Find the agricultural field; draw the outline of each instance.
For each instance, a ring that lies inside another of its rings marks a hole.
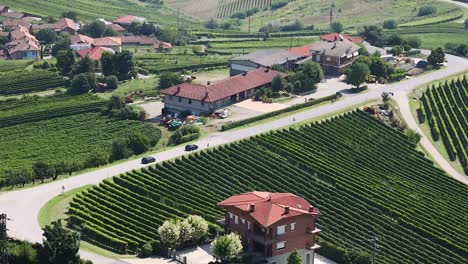
[[[223,212],[215,204],[234,194],[251,191],[291,192],[303,197],[320,210],[319,227],[323,231],[317,236],[322,240],[352,251],[371,253],[370,237],[378,236],[380,248],[375,256],[379,263],[465,263],[468,252],[468,218],[468,207],[467,186],[450,178],[426,159],[404,135],[386,126],[364,113],[359,111],[317,123],[287,130],[273,132],[194,154],[114,177],[80,194],[70,203],[69,222],[74,228],[80,229],[85,239],[99,246],[121,253],[133,252],[145,242],[157,240],[157,229],[164,220],[176,217],[181,218],[191,214],[202,215],[213,224],[218,219],[223,217]]]
[[[159,7],[149,3],[144,3],[139,1],[127,0],[108,0],[104,1],[86,0],[76,0],[72,1],[66,0],[55,0],[51,1],[35,0],[0,0],[0,5],[6,5],[16,10],[29,13],[43,17],[51,16],[56,18],[61,16],[64,11],[73,11],[78,13],[80,20],[89,22],[98,18],[102,18],[111,21],[118,17],[131,14],[144,17],[152,22],[156,22],[162,25],[171,25],[173,26],[177,24],[177,12],[165,6]],[[185,27],[190,27],[191,23],[186,23],[191,20],[184,16],[180,16],[180,22]]]
[[[348,0],[336,0],[333,13],[334,21],[338,21],[342,23],[346,29],[350,30],[364,25],[380,23],[389,18],[396,19],[399,24],[427,18],[417,16],[418,8],[424,5],[431,5],[437,8],[437,15],[435,17],[440,15],[445,16],[449,13],[460,12],[461,8],[449,3],[436,0],[421,1],[417,0],[387,0],[377,1],[359,0],[350,1]],[[252,16],[251,21],[251,30],[256,31],[263,25],[270,23],[286,24],[291,23],[296,19],[300,19],[305,25],[313,25],[317,28],[324,29],[328,29],[331,1],[311,0],[297,0],[288,4],[288,5],[273,12],[271,10],[259,12]],[[248,21],[246,19],[241,27],[244,31],[248,31]]]
[[[0,95],[11,95],[29,93],[43,91],[60,87],[64,85],[64,80],[57,73],[49,71],[41,70],[35,70],[31,71],[12,71],[5,73],[0,73]]]
[[[439,84],[435,84],[424,92],[421,98],[421,107],[418,111],[418,118],[421,123],[427,123],[430,129],[430,133],[434,141],[441,141],[451,162],[458,160],[465,174],[468,175],[468,80],[465,75],[463,78]]]
[[[30,96],[19,99],[0,101],[0,128],[26,123],[39,121],[59,117],[63,117],[90,112],[99,112],[107,103],[107,102],[93,95],[87,95],[71,96],[62,94],[60,95],[48,96],[44,97],[34,96]]]
[[[279,1],[277,0],[170,0],[166,1],[169,5],[175,9],[179,9],[186,14],[191,16],[204,19],[215,18],[221,19],[222,18],[228,17],[234,13],[240,11],[244,11],[255,8],[261,9],[270,7],[272,3]],[[296,0],[289,0],[290,3]]]
[[[0,73],[9,71],[20,70],[24,69],[28,66],[33,64],[35,62],[32,60],[0,60]]]
[[[62,161],[68,164],[75,164],[80,168],[87,168],[87,162],[95,155],[109,155],[113,140],[117,138],[125,138],[135,132],[144,134],[150,138],[152,146],[157,143],[161,135],[159,130],[150,124],[138,121],[111,119],[98,113],[86,113],[71,116],[56,118],[6,127],[0,129],[0,136],[2,140],[0,143],[0,171],[7,169],[30,169],[33,163],[39,161],[44,161],[51,165]]]
[[[186,54],[167,54],[153,53],[155,54],[139,55],[135,55],[137,66],[149,71],[151,73],[159,73],[167,71],[174,71],[193,70],[216,67],[227,66],[230,58],[233,56],[209,55],[205,56],[201,56]]]

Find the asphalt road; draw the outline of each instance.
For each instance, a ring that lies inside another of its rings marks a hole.
[[[47,201],[60,194],[62,185],[66,187],[66,191],[90,184],[99,184],[103,179],[143,167],[138,159],[86,173],[77,176],[27,189],[0,194],[0,213],[6,213],[12,221],[8,222],[9,235],[16,238],[37,242],[42,241],[42,231],[37,220],[39,210]],[[451,75],[468,69],[468,60],[447,54],[448,67],[434,72],[383,87],[373,89],[371,84],[369,92],[361,94],[352,94],[346,95],[337,102],[312,109],[294,115],[295,122],[299,122],[350,107],[368,100],[380,98],[382,92],[410,92],[419,85]],[[210,147],[235,141],[261,133],[291,125],[294,123],[292,116],[279,119],[266,123],[238,130],[216,133],[195,143],[202,149],[206,148],[209,142]],[[171,159],[186,154],[182,146],[152,155],[159,161]],[[93,261],[97,264],[107,264],[122,263],[84,251],[80,251],[81,255]]]

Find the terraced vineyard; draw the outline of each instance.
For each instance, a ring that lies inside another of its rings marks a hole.
[[[448,156],[451,161],[459,160],[460,163],[466,175],[468,175],[468,81],[466,75],[462,79],[454,80],[450,82],[446,82],[437,86],[433,85],[432,88],[428,88],[421,98],[421,103],[420,120],[427,122],[430,128],[432,137],[435,141],[441,140],[447,152]]]
[[[36,70],[34,71],[26,71],[16,72],[14,71],[3,74],[0,74],[0,95],[9,95],[27,93],[42,91],[56,88],[64,85],[64,80],[57,73],[43,70]]]
[[[35,62],[32,60],[0,60],[0,73],[10,71],[23,69],[29,65],[33,64]]]
[[[204,56],[177,54],[148,54],[146,55],[137,55],[136,57],[137,65],[147,70],[152,73],[159,73],[167,71],[174,71],[189,70],[207,68],[212,67],[216,67],[227,66],[230,58],[233,56],[226,56],[214,55]]]
[[[240,11],[244,11],[249,9],[256,8],[262,9],[262,8],[271,6],[271,4],[279,0],[187,0],[170,0],[166,1],[175,8],[179,8],[185,13],[189,15],[194,17],[205,18],[223,18],[228,17],[234,13]],[[288,0],[291,2],[295,0]]]
[[[63,95],[40,97],[36,96],[28,97],[18,100],[12,100],[0,102],[0,128],[26,123],[39,121],[52,118],[63,117],[90,112],[98,112],[108,103],[96,96],[90,95],[68,96],[70,95]]]
[[[371,248],[370,238],[377,236],[381,246],[377,252],[376,260],[380,263],[465,263],[468,256],[468,195],[468,187],[448,177],[428,160],[401,134],[359,111],[319,123],[299,128],[269,133],[207,151],[197,153],[137,171],[133,171],[106,181],[95,187],[78,195],[70,205],[69,222],[76,228],[81,228],[84,238],[98,245],[121,253],[133,252],[146,241],[157,240],[157,228],[164,220],[175,217],[184,217],[188,214],[200,214],[212,223],[223,215],[215,204],[231,195],[254,190],[278,192],[292,192],[305,198],[322,212],[319,222],[322,231],[319,235],[319,239],[351,250],[370,252]]]

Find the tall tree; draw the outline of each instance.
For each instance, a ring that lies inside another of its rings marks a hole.
[[[81,31],[83,33],[93,38],[98,38],[103,37],[106,31],[107,27],[104,22],[97,20],[84,26],[83,27]]]
[[[271,88],[273,92],[279,92],[283,90],[284,90],[285,85],[285,81],[283,77],[280,76],[282,75],[277,74],[273,79],[271,84]]]
[[[72,11],[68,11],[63,13],[62,12],[62,17],[64,18],[68,18],[74,20],[76,23],[78,20],[78,14],[76,12]]]
[[[133,77],[135,76],[133,76],[135,69],[135,63],[133,57],[133,53],[127,50],[125,50],[120,53],[116,53],[117,59],[118,71],[117,76],[119,80],[127,80]]]
[[[104,76],[117,75],[118,67],[116,60],[116,58],[113,53],[109,52],[103,52],[101,60],[103,71]]]
[[[429,56],[428,57],[428,62],[433,66],[438,66],[438,64],[440,64],[444,62],[445,58],[445,54],[440,46],[437,48],[432,50]]]
[[[44,236],[42,248],[41,248],[39,253],[40,257],[40,263],[49,264],[80,264],[80,259],[78,254],[80,243],[79,234],[73,231],[69,231],[62,226],[61,220],[52,222],[51,225],[45,226],[43,236]]]
[[[54,174],[54,170],[53,167],[48,164],[40,161],[38,162],[33,163],[32,168],[34,176],[34,178],[41,181],[42,182],[47,179],[52,178]]]
[[[57,37],[56,43],[55,44],[52,49],[52,54],[53,56],[57,56],[58,52],[62,50],[69,50],[70,48],[71,43],[70,40],[70,36],[68,33],[62,32]]]
[[[57,34],[53,31],[49,29],[42,29],[37,32],[36,36],[40,43],[41,47],[40,56],[41,54],[41,59],[43,59],[44,48],[56,42],[57,38]]]
[[[297,72],[296,71],[295,79],[301,82],[303,91],[304,90],[312,90],[316,88],[316,84],[317,84],[324,78],[324,74],[322,69],[320,65],[315,62],[309,61],[301,65],[301,66]]]
[[[333,33],[341,33],[343,31],[343,27],[342,23],[338,22],[332,22],[330,25],[330,32]]]
[[[359,88],[361,84],[365,82],[370,74],[370,70],[367,64],[360,62],[356,63],[354,63],[349,69],[348,75],[346,81],[346,83],[356,86],[356,88]]]
[[[243,249],[239,235],[235,233],[230,233],[230,234],[222,236],[217,237],[211,244],[211,248],[212,254],[217,260],[221,260],[221,262],[229,261],[237,257],[242,250]]]
[[[287,264],[300,264],[302,263],[302,259],[298,252],[295,250],[293,250],[290,254],[287,259]]]
[[[90,91],[96,90],[96,79],[95,74],[91,73],[82,73],[74,76],[69,91],[72,94],[81,94],[86,93]]]
[[[183,82],[183,78],[178,74],[174,72],[165,72],[161,74],[159,81],[158,89],[163,89],[179,84]]]
[[[57,61],[56,66],[62,75],[67,76],[71,75],[72,73],[73,68],[75,64],[76,58],[74,51],[70,49],[66,50],[61,50],[57,53],[56,58]]]
[[[380,26],[376,25],[367,25],[369,26],[365,26],[359,31],[359,35],[362,37],[372,45],[376,46],[381,47],[385,44],[385,39],[382,28]]]
[[[74,74],[86,73],[90,73],[94,72],[94,63],[87,54],[86,56],[79,61],[76,66],[74,70]]]

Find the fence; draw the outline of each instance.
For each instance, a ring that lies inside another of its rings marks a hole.
[[[187,259],[187,256],[184,256],[177,253],[176,249],[173,249],[169,248],[167,254],[168,258],[170,258],[178,262],[178,263],[185,264],[195,264],[195,263]]]

